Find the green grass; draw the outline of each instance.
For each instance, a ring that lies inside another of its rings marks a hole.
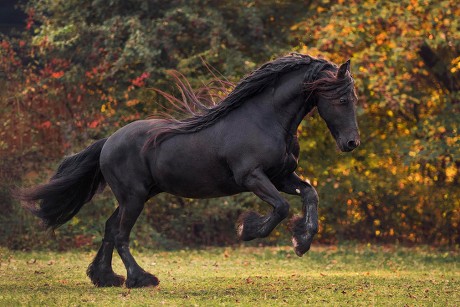
[[[69,252],[19,252],[0,249],[0,306],[30,305],[37,306],[75,306],[82,305],[105,306],[220,306],[281,306],[324,305],[343,306],[347,305],[370,306],[460,306],[460,260],[458,251],[439,251],[426,248],[415,248],[360,246],[351,245],[335,247],[314,246],[312,250],[302,258],[295,256],[290,247],[242,248],[216,248],[201,250],[159,251],[134,252],[135,257],[144,268],[158,276],[161,282],[160,287],[143,289],[109,288],[94,288],[84,273],[94,254],[76,250]],[[121,261],[114,255],[116,272],[125,274]]]

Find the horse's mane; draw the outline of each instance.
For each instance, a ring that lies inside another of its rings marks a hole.
[[[244,104],[247,99],[261,92],[268,86],[276,81],[281,75],[301,68],[308,65],[309,68],[304,77],[306,91],[323,93],[327,95],[327,92],[334,89],[341,88],[340,92],[345,91],[352,83],[351,76],[341,81],[335,78],[336,65],[328,61],[297,53],[293,53],[266,63],[245,77],[229,92],[228,88],[234,86],[229,81],[217,80],[217,86],[207,86],[197,91],[193,90],[185,78],[179,73],[174,71],[170,72],[181,94],[181,100],[167,93],[156,90],[177,109],[183,110],[188,116],[184,120],[171,117],[164,118],[157,118],[154,131],[147,141],[145,147],[163,141],[173,135],[197,132],[213,124],[234,109]],[[223,97],[215,92],[227,94]]]

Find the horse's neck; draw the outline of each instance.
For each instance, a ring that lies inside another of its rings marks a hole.
[[[298,127],[307,113],[311,111],[314,107],[313,99],[309,99],[307,100],[303,91],[303,87],[305,72],[304,68],[299,70],[289,73],[284,76],[282,76],[275,86],[275,89],[273,99],[275,106],[277,120],[290,135],[295,135]]]

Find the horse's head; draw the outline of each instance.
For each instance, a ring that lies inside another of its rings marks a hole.
[[[354,87],[354,83],[350,73],[350,60],[340,66],[336,73],[330,70],[321,72],[319,78],[311,83],[307,84],[307,90],[310,89],[315,93],[317,109],[320,115],[326,123],[337,144],[341,151],[346,152],[351,151],[360,145],[360,140],[358,127],[356,117],[356,108],[357,98]]]

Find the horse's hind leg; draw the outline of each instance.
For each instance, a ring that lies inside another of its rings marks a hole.
[[[154,286],[159,285],[159,280],[153,275],[145,271],[139,266],[130,252],[129,245],[129,239],[130,233],[134,225],[144,206],[145,198],[134,197],[131,195],[123,201],[123,206],[120,202],[120,214],[119,230],[115,238],[115,246],[127,270],[127,274],[126,287],[131,288]]]
[[[87,270],[87,274],[90,278],[93,284],[99,287],[122,286],[124,282],[124,277],[121,276],[114,273],[112,267],[112,257],[115,241],[115,234],[118,229],[119,213],[119,207],[115,211],[107,221],[105,228],[105,233],[102,244],[96,256],[93,261],[89,266]]]

